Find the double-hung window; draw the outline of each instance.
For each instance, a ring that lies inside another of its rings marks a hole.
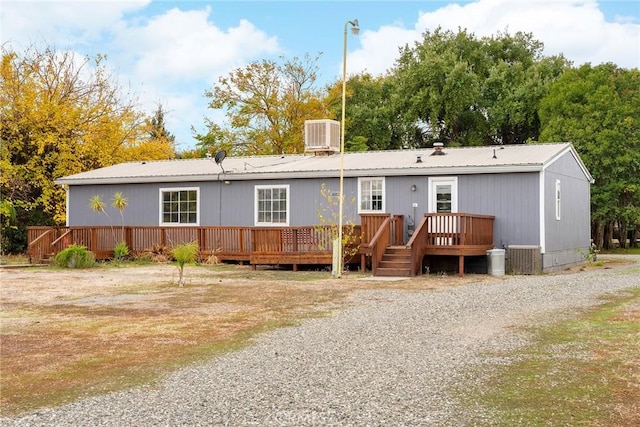
[[[358,183],[358,187],[359,213],[368,213],[385,212],[385,202],[384,191],[385,183],[384,176],[380,178],[359,178]]]
[[[289,222],[290,190],[288,185],[276,185],[272,186],[260,185],[255,187],[255,226],[288,226]]]
[[[199,188],[160,188],[160,225],[199,225]]]

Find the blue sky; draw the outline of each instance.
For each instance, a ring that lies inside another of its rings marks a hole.
[[[432,1],[208,1],[92,0],[58,1],[2,0],[0,7],[1,42],[20,52],[32,44],[55,46],[57,50],[71,50],[81,57],[85,55],[106,54],[108,67],[120,85],[133,91],[145,111],[151,113],[160,102],[167,112],[167,129],[176,136],[179,150],[194,147],[191,128],[204,131],[204,117],[224,125],[224,112],[209,110],[203,93],[232,70],[256,60],[322,54],[319,64],[321,84],[340,79],[343,48],[343,30],[346,21],[358,18],[361,30],[358,36],[348,35],[347,73],[367,72],[380,75],[393,66],[399,47],[421,39],[422,32],[439,27],[454,30],[465,28],[479,37],[493,35],[500,31],[528,31],[545,44],[546,55],[562,53],[575,64],[613,62],[624,68],[640,68],[640,0],[488,0]]]

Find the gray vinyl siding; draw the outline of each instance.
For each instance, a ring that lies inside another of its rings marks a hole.
[[[500,248],[510,245],[540,245],[539,173],[511,173],[507,174],[463,175],[458,178],[458,208],[460,212],[490,215],[495,216],[494,229],[494,246]]]
[[[290,197],[290,226],[312,225],[320,223],[317,212],[327,203],[320,193],[321,184],[326,183],[329,188],[338,193],[339,189],[339,179],[330,179],[315,179],[252,181],[212,182],[158,183],[146,184],[70,186],[69,197],[68,222],[70,226],[111,225],[122,225],[122,220],[119,211],[110,205],[114,193],[121,192],[128,200],[128,204],[124,211],[124,225],[133,226],[158,226],[160,219],[160,188],[199,188],[199,225],[204,226],[224,225],[229,226],[253,226],[255,219],[255,185],[289,185]],[[344,220],[359,223],[357,216],[357,178],[344,179],[345,202],[343,207],[344,213]],[[89,200],[95,195],[100,195],[105,203],[106,216],[91,210]]]
[[[544,173],[545,197],[545,230],[546,248],[543,260],[543,267],[550,269],[558,268],[564,265],[571,264],[582,259],[581,251],[586,252],[590,243],[590,183],[574,157],[568,152],[547,168]],[[556,205],[555,192],[556,180],[560,180],[561,190],[561,211],[560,220],[556,220]]]
[[[125,225],[158,226],[158,184],[139,184],[137,185],[110,185],[70,186],[68,192],[68,216],[67,221],[70,226],[97,226],[120,225],[122,221],[119,211],[111,206],[111,199],[116,192],[121,192],[128,202],[127,206],[123,212]],[[95,212],[90,209],[90,199],[96,195],[100,196],[104,202],[107,215]]]

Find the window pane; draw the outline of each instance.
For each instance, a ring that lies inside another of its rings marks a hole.
[[[441,185],[436,185],[436,212],[441,213],[450,213],[452,210],[452,186],[448,184]]]
[[[162,219],[163,223],[187,224],[189,223],[193,224],[197,223],[197,190],[180,190],[178,191],[166,191],[162,193]]]
[[[374,179],[360,179],[360,209],[364,211],[383,211],[383,178],[376,178]]]
[[[256,202],[257,216],[257,223],[287,223],[287,210],[288,188],[284,187],[275,187],[273,188],[261,188],[257,189],[257,198]]]

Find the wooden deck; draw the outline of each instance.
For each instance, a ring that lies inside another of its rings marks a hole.
[[[125,241],[132,254],[139,254],[154,247],[169,249],[183,243],[197,242],[201,261],[214,256],[220,261],[248,262],[254,267],[261,265],[291,265],[295,271],[299,265],[332,265],[332,226],[271,227],[236,227],[232,226],[184,227],[120,227],[98,226],[94,227],[28,227],[28,254],[33,264],[50,258],[71,244],[83,245],[93,252],[97,260],[113,258],[113,248],[118,242]],[[370,267],[375,276],[386,251],[390,248],[403,247],[410,258],[409,275],[421,274],[423,258],[430,255],[458,256],[461,276],[464,270],[464,256],[483,255],[493,247],[493,216],[488,216],[458,213],[454,214],[426,214],[405,246],[403,239],[404,224],[402,216],[385,214],[361,215],[361,224],[354,227],[362,271]],[[358,262],[354,257],[349,263]]]
[[[292,265],[295,271],[299,265],[308,264],[332,265],[331,226],[283,227],[227,227],[221,226],[201,227],[119,227],[97,226],[95,227],[28,227],[28,254],[33,264],[54,256],[69,245],[74,244],[85,246],[100,260],[113,258],[113,248],[118,242],[125,241],[130,251],[135,254],[140,254],[155,247],[170,249],[178,245],[197,241],[200,261],[214,256],[220,261],[247,262],[254,266],[261,265]],[[360,237],[360,227],[356,226],[353,231]]]
[[[486,255],[487,250],[493,249],[493,234],[494,216],[469,214],[465,213],[426,213],[407,245],[411,250],[412,267],[416,273],[421,269],[423,257],[431,255],[457,256],[459,261],[458,271],[460,276],[464,276],[464,256]]]

